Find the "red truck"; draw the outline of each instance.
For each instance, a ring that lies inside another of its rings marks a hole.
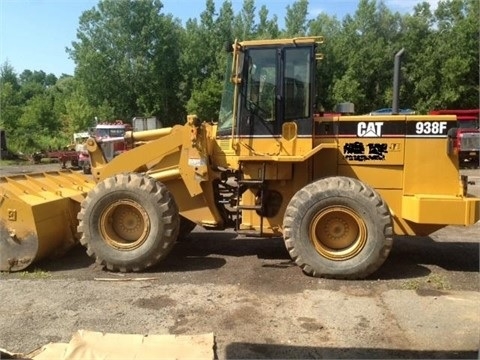
[[[121,120],[115,120],[117,121],[97,124],[92,134],[101,144],[102,149],[107,160],[110,160],[117,155],[127,150],[124,138],[125,132],[131,129],[130,125],[122,122]],[[79,159],[79,165],[85,174],[91,174],[91,167],[89,155],[84,145],[77,148]]]
[[[480,109],[463,109],[459,110],[451,109],[446,109],[442,110],[433,110],[428,113],[432,115],[457,115],[457,127],[455,131],[453,144],[454,150],[458,152],[459,156],[459,166],[462,168],[467,167],[478,168],[480,165],[479,155],[480,145],[480,132],[479,127]]]

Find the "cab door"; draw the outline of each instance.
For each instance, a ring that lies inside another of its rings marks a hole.
[[[295,155],[293,143],[301,137],[310,139],[305,143],[309,149],[302,147],[302,151],[308,151],[312,145],[313,115],[312,117],[314,83],[313,68],[315,63],[313,50],[312,46],[288,46],[279,48],[251,48],[247,50],[244,65],[243,83],[241,88],[240,101],[240,106],[237,135],[241,146],[241,155],[257,155],[261,154],[270,156],[289,155]],[[288,128],[288,140],[284,137],[286,128]]]

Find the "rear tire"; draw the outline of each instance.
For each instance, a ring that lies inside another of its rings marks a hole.
[[[344,177],[332,177],[319,180],[304,187],[293,196],[286,210],[284,218],[284,240],[290,255],[297,265],[301,267],[306,274],[318,277],[349,279],[363,278],[371,274],[381,266],[389,254],[393,241],[393,232],[391,216],[387,205],[374,190],[356,179]]]
[[[131,271],[140,271],[154,265],[164,258],[170,251],[178,235],[179,223],[178,209],[171,194],[165,186],[151,178],[135,173],[119,174],[104,180],[93,189],[82,203],[80,212],[78,216],[79,222],[78,230],[83,234],[80,241],[87,249],[88,255],[96,259],[96,262],[110,270],[126,272]]]

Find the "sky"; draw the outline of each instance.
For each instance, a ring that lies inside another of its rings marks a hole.
[[[98,0],[0,0],[0,66],[6,62],[15,69],[18,75],[26,69],[33,71],[43,70],[46,74],[53,73],[58,77],[63,74],[74,74],[75,63],[69,57],[65,50],[75,40],[80,16],[83,12],[96,6]],[[358,0],[309,0],[309,18],[314,18],[322,12],[341,19],[348,14],[353,15],[358,5]],[[205,10],[205,0],[161,0],[164,6],[163,12],[181,20],[183,24],[190,18],[199,18],[200,13]],[[279,20],[279,25],[282,29],[287,5],[293,4],[295,0],[255,0],[256,11],[263,5],[268,6],[270,19],[275,13]],[[393,11],[398,11],[402,13],[411,12],[413,7],[422,0],[384,0],[388,7]],[[235,13],[241,9],[244,0],[231,0]],[[219,9],[224,0],[216,0],[216,9]],[[438,0],[428,0],[434,7]]]

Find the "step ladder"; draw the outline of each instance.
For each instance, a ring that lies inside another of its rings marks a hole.
[[[243,179],[243,173],[240,173],[237,182],[238,186],[236,192],[237,190],[236,199],[237,197],[236,214],[236,226],[235,226],[237,233],[244,235],[263,237],[263,222],[264,216],[262,215],[265,204],[265,197],[266,187],[265,178],[266,168],[266,164],[264,161],[262,168],[262,172],[261,179]],[[241,213],[242,210],[260,211],[260,231],[250,230],[251,229],[245,230],[240,229],[240,225]],[[241,190],[244,186],[248,189],[252,189],[256,188],[259,189],[259,194],[260,200],[258,205],[240,205],[241,195]]]

